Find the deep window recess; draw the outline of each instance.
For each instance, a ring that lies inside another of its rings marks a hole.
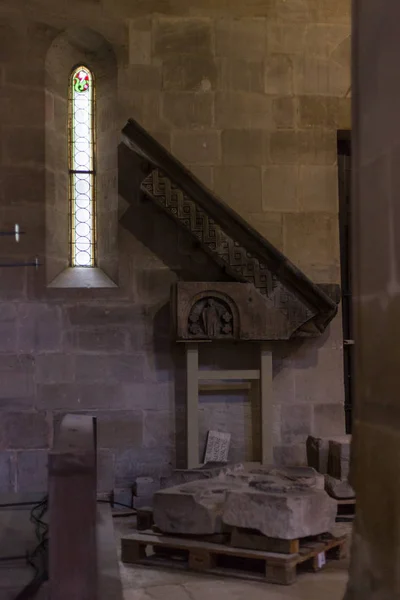
[[[75,267],[94,267],[96,263],[96,231],[95,196],[96,182],[95,159],[95,94],[93,73],[88,67],[81,65],[74,69],[70,75],[68,117],[69,175],[70,229],[70,266]]]

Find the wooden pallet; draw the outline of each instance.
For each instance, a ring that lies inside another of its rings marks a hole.
[[[309,540],[301,541],[298,553],[288,554],[283,554],[238,548],[227,545],[217,544],[185,538],[166,536],[148,532],[146,533],[136,533],[123,537],[121,541],[122,551],[122,561],[128,563],[196,571],[210,574],[243,578],[284,585],[290,585],[296,580],[297,572],[300,567],[315,571],[320,570],[327,560],[341,558],[341,551],[346,541],[346,536],[335,538],[327,534],[324,539]]]
[[[351,522],[355,519],[356,501],[354,497],[353,499],[337,500],[337,515],[336,520],[343,522]]]

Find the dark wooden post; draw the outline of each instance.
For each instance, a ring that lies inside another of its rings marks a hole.
[[[95,418],[84,415],[67,415],[61,423],[60,430],[49,457],[49,560],[50,594],[51,600],[98,600],[98,567],[96,541],[96,424]]]

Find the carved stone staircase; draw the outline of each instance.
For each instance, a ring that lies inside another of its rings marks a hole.
[[[146,162],[147,167],[139,184],[142,193],[181,228],[192,236],[194,245],[201,248],[219,267],[221,274],[219,285],[204,282],[202,287],[198,281],[193,284],[193,303],[208,297],[218,297],[222,303],[229,299],[238,307],[241,326],[235,329],[237,339],[253,339],[266,340],[316,336],[324,331],[337,312],[337,286],[319,286],[314,284],[281,253],[226,204],[218,198],[137,123],[131,119],[122,131],[124,144]],[[177,322],[182,318],[182,301],[187,305],[190,294],[190,284],[178,284],[173,295]],[[180,340],[197,336],[190,334],[187,320],[190,312],[184,310],[186,319],[184,328],[178,327]],[[268,318],[254,320],[254,310],[265,313]],[[239,288],[226,283],[227,279],[243,284]],[[229,293],[224,291],[224,286],[230,286]],[[130,174],[124,173],[125,178]]]

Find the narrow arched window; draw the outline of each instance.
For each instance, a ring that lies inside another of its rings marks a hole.
[[[95,148],[95,84],[93,74],[88,67],[81,65],[73,69],[70,77],[68,114],[69,118],[68,135],[69,159],[70,239],[70,266],[75,267],[94,267],[96,263],[96,214],[95,193],[96,187]]]

